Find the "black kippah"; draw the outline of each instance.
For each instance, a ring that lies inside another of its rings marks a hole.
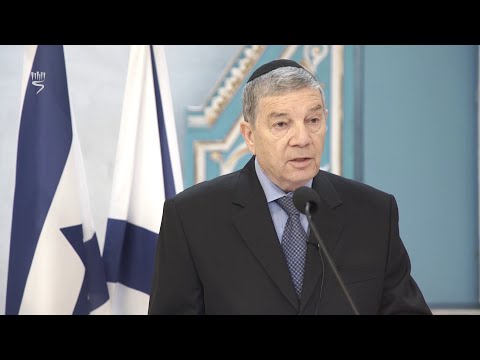
[[[247,82],[248,83],[256,78],[272,71],[278,68],[285,67],[293,67],[305,69],[303,67],[296,62],[292,60],[284,59],[280,59],[278,60],[274,60],[265,64],[264,64],[254,71],[252,75],[250,77]]]

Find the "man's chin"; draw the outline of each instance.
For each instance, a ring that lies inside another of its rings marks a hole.
[[[318,168],[312,163],[308,168],[300,169],[294,169],[290,170],[290,175],[289,180],[293,183],[303,182],[302,181],[306,182],[310,180],[318,174],[319,168]]]
[[[288,183],[290,184],[284,189],[284,191],[289,192],[294,191],[299,188],[306,185],[310,180],[312,180],[316,173],[310,176],[300,177],[298,177],[293,179],[289,179]],[[310,174],[312,173],[311,171]]]

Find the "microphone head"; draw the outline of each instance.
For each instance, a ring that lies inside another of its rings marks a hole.
[[[301,187],[294,191],[292,200],[294,205],[299,212],[305,214],[305,207],[308,201],[310,204],[310,210],[309,208],[311,214],[315,213],[317,209],[320,202],[319,196],[317,192],[311,188],[307,187]]]

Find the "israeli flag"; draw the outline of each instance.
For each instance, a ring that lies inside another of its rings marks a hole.
[[[24,67],[23,102],[18,143],[7,291],[6,314],[84,314],[109,312],[108,294],[105,276],[90,210],[80,146],[70,107],[63,46],[59,45],[26,46]]]
[[[175,124],[164,50],[162,46],[135,45],[131,46],[129,64],[119,138],[118,142],[109,216],[107,227],[104,254],[108,286],[114,314],[147,314],[151,284],[153,275],[155,250],[161,223],[164,201],[183,189],[183,185]]]

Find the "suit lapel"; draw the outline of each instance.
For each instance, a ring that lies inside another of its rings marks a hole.
[[[341,200],[330,182],[324,173],[321,170],[313,180],[312,188],[320,195],[321,201],[316,212],[312,215],[312,219],[326,247],[331,254],[341,234],[343,226],[340,218],[335,208],[342,204]],[[301,298],[301,307],[300,312],[304,309],[313,293],[316,286],[322,275],[322,260],[319,255],[317,246],[312,244],[318,244],[314,236],[313,231],[310,231],[309,239],[309,243],[307,247],[307,254],[303,287]],[[327,267],[328,263],[323,265]],[[323,261],[326,262],[325,256]]]
[[[299,301],[296,295],[285,258],[275,230],[265,195],[256,175],[254,165],[254,157],[253,157],[240,173],[237,185],[237,190],[233,200],[234,206],[238,206],[242,207],[233,217],[233,221],[239,232],[246,243],[265,270],[283,294],[297,311],[299,310]]]

